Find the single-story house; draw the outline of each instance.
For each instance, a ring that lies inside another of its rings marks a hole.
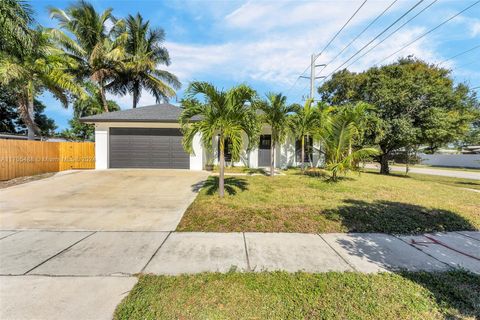
[[[194,138],[193,146],[194,154],[189,154],[184,151],[181,141],[183,136],[180,128],[179,119],[182,109],[171,104],[166,103],[84,117],[80,121],[95,125],[95,139],[96,169],[121,168],[165,168],[203,170],[207,164],[218,164],[218,137],[214,142],[214,152],[207,152],[203,146],[199,135]],[[248,152],[244,150],[235,166],[247,166],[253,168],[270,167],[270,147],[271,131],[268,126],[264,126],[259,141],[258,147]],[[276,168],[283,168],[297,166],[301,163],[301,143],[290,136],[286,142],[277,147],[274,160]],[[309,140],[305,160],[317,165],[320,159],[317,145]],[[228,163],[231,158],[226,144],[226,159]]]

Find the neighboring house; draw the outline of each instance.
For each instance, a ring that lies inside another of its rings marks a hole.
[[[203,170],[207,164],[218,164],[218,138],[213,142],[215,147],[213,152],[207,152],[201,143],[201,139],[198,134],[194,139],[193,154],[187,154],[184,150],[181,142],[183,137],[178,120],[182,111],[179,107],[169,104],[160,104],[144,107],[100,114],[81,118],[81,122],[95,124],[95,137],[96,169],[119,168],[171,168],[197,170]],[[270,130],[269,126],[264,126],[258,147],[248,152],[243,150],[240,161],[233,165],[239,166],[247,166],[253,168],[270,166]],[[300,142],[290,137],[285,143],[276,148],[275,163],[276,168],[283,168],[300,165]],[[319,159],[318,145],[308,142],[310,152],[306,152],[306,163],[311,161],[314,166],[318,165]],[[226,159],[230,160],[227,142]]]

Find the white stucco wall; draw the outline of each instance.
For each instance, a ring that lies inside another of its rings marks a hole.
[[[108,153],[109,149],[109,127],[116,127],[145,128],[180,128],[179,123],[147,123],[137,122],[133,123],[115,122],[106,122],[95,124],[95,141],[96,163],[96,169],[108,169],[109,165]],[[201,135],[197,134],[194,138],[193,143],[194,154],[190,154],[190,170],[203,170],[207,164],[218,164],[218,137],[214,137],[213,142],[213,152],[209,152],[202,146],[201,139]],[[296,162],[295,151],[295,139],[292,137],[288,137],[285,142],[277,146],[275,152],[275,168],[284,168],[301,165]],[[255,148],[248,152],[244,149],[241,154],[240,160],[234,163],[235,166],[247,166],[253,168],[258,168],[258,148]],[[319,143],[314,142],[313,166],[317,166],[321,164],[321,158],[318,151]],[[262,128],[262,134],[271,134],[270,128],[266,126]],[[248,144],[248,140],[244,135],[243,140],[245,148]]]
[[[109,127],[102,124],[96,124],[95,127],[95,169],[100,170],[108,168],[108,155],[109,131]]]
[[[205,157],[203,149],[201,142],[201,135],[197,133],[194,137],[193,142],[193,149],[194,153],[190,155],[190,170],[203,170],[205,165],[204,161]]]
[[[480,168],[480,155],[476,154],[417,154],[421,159],[421,163],[423,164],[437,166],[455,167],[476,168]]]

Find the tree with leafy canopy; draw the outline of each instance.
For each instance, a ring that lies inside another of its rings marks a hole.
[[[185,98],[182,102],[183,111],[180,117],[180,123],[184,134],[183,141],[184,150],[193,154],[193,142],[195,135],[201,134],[201,142],[205,149],[213,151],[214,137],[218,135],[219,143],[219,156],[220,160],[219,167],[219,196],[224,197],[225,142],[226,140],[230,141],[232,160],[239,159],[241,150],[246,146],[248,151],[255,146],[260,129],[259,122],[253,104],[255,103],[256,93],[253,89],[246,85],[239,85],[226,90],[220,90],[208,82],[192,82],[186,90]],[[244,134],[248,141],[248,145],[244,146]],[[196,98],[201,96],[202,102]]]
[[[288,132],[288,125],[290,120],[291,114],[297,110],[297,105],[289,105],[286,103],[287,97],[279,93],[271,93],[271,92],[266,95],[267,99],[259,101],[256,104],[258,109],[262,112],[260,116],[261,122],[269,125],[271,129],[271,146],[270,150],[271,154],[270,176],[274,177],[274,171],[275,167],[274,162],[275,148],[278,143],[283,143]]]
[[[80,81],[94,81],[99,87],[104,113],[109,111],[106,95],[107,87],[114,79],[119,77],[121,71],[124,67],[125,54],[125,46],[128,36],[124,29],[124,21],[113,16],[111,7],[99,14],[92,5],[86,1],[81,0],[69,6],[65,11],[57,8],[50,8],[50,16],[58,21],[59,29],[49,29],[50,34],[54,37],[58,44],[76,63],[71,70]]]
[[[76,99],[73,104],[73,117],[69,122],[70,128],[61,132],[61,136],[69,140],[80,140],[82,141],[94,139],[94,125],[80,122],[81,117],[89,116],[99,114],[104,112],[104,109],[99,87],[94,82],[87,82],[82,86],[84,86],[88,94],[82,98]],[[114,100],[107,100],[107,103],[109,112],[121,110],[119,106]]]
[[[17,108],[18,108],[16,99],[17,99],[16,95],[7,87],[0,85],[0,133],[21,134],[26,134],[27,129],[24,123],[20,117]],[[46,107],[42,102],[37,99],[34,99],[34,120],[40,131],[40,136],[53,136],[57,127],[55,123],[54,119],[48,117],[44,112]]]
[[[126,32],[128,36],[125,45],[126,55],[122,70],[108,87],[116,93],[124,95],[128,92],[133,97],[132,106],[135,109],[141,96],[142,90],[145,90],[155,97],[157,103],[168,100],[176,95],[175,89],[179,89],[181,85],[177,77],[173,74],[165,70],[160,69],[159,66],[163,65],[167,66],[171,63],[168,51],[163,45],[165,38],[165,33],[163,29],[159,28],[151,28],[149,20],[145,21],[138,12],[135,16],[129,15],[125,20]]]
[[[0,52],[7,54],[19,55],[26,54],[32,48],[34,35],[31,26],[34,22],[33,16],[33,12],[30,5],[24,1],[16,0],[1,0],[0,4]]]
[[[381,173],[388,174],[389,168],[388,161],[393,151],[415,145],[427,145],[434,152],[439,146],[455,141],[465,134],[472,119],[472,114],[478,107],[478,101],[463,84],[455,85],[450,75],[450,71],[417,59],[400,59],[394,63],[378,67],[374,67],[360,73],[354,73],[347,70],[343,70],[336,73],[318,89],[322,100],[329,104],[336,105],[341,105],[363,101],[373,105],[375,109],[375,119],[368,123],[365,132],[365,138],[371,145],[378,144],[382,153],[377,157],[381,165]]]
[[[66,108],[68,105],[68,99],[71,94],[78,97],[84,95],[84,90],[78,83],[74,76],[67,71],[75,65],[75,61],[66,56],[63,51],[55,47],[47,33],[40,29],[33,32],[32,44],[32,49],[26,53],[20,54],[12,54],[0,53],[0,84],[10,88],[16,97],[17,109],[23,121],[27,128],[29,139],[33,139],[35,133],[40,135],[40,130],[35,122],[34,115],[34,105],[35,97],[44,91],[50,91]]]

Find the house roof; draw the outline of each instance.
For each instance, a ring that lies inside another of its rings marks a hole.
[[[159,104],[118,111],[99,114],[80,118],[81,122],[89,123],[102,122],[178,122],[182,109],[181,108],[168,103]],[[199,120],[198,116],[191,119],[194,121]]]

